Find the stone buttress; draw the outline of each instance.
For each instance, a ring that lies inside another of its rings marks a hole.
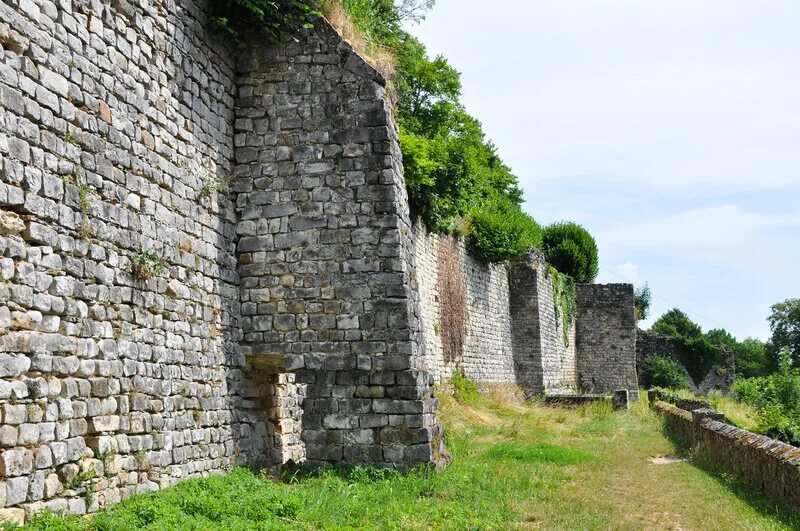
[[[239,62],[235,128],[235,187],[239,220],[237,229],[244,353],[253,374],[290,374],[303,393],[301,426],[297,426],[309,464],[348,462],[384,464],[403,468],[442,459],[442,427],[436,423],[432,376],[423,370],[418,348],[419,304],[413,277],[413,242],[397,131],[384,78],[352,49],[326,21],[320,19],[314,29],[274,45],[254,45]]]

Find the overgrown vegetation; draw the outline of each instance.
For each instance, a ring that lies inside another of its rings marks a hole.
[[[634,299],[636,319],[640,321],[648,318],[651,301],[651,292],[647,282],[646,284],[635,289],[634,294]]]
[[[650,331],[668,336],[676,348],[678,357],[695,383],[699,384],[707,375],[713,366],[723,362],[720,348],[708,335],[703,333],[702,328],[691,320],[686,314],[676,307],[663,315],[651,326]]]
[[[800,447],[800,369],[791,367],[791,350],[785,347],[780,357],[781,361],[778,371],[767,376],[737,379],[732,390],[735,397],[757,408],[758,412],[758,424],[757,431],[764,434],[796,446]]]
[[[460,250],[455,240],[452,238],[444,237],[440,243],[437,256],[439,271],[437,278],[437,285],[439,296],[439,305],[441,341],[444,361],[448,363],[459,362],[463,354],[463,345],[466,334],[467,314],[466,287],[460,263]]]
[[[305,473],[293,469],[280,478],[269,478],[256,471],[237,469],[227,475],[189,480],[159,492],[137,495],[90,518],[39,515],[26,528],[30,530],[68,531],[198,529],[206,530],[307,529],[506,529],[523,528],[562,529],[793,529],[800,524],[798,518],[744,483],[709,469],[696,468],[693,461],[656,466],[649,461],[652,456],[676,454],[676,445],[662,434],[661,423],[642,403],[625,413],[612,412],[609,405],[600,403],[572,409],[548,408],[507,399],[508,391],[499,389],[490,397],[473,394],[474,385],[467,380],[454,387],[467,390],[465,403],[445,396],[440,414],[447,427],[449,449],[455,461],[440,474],[423,469],[408,474],[362,466]]]
[[[560,222],[549,226],[544,230],[542,240],[542,250],[548,263],[552,265],[559,271],[570,276],[578,283],[592,283],[597,276],[599,270],[597,245],[593,237],[582,226],[569,222]]]
[[[649,388],[653,387],[671,389],[675,390],[680,389],[688,389],[690,384],[684,373],[678,363],[666,356],[652,355],[647,358],[644,363],[643,372],[644,385]]]

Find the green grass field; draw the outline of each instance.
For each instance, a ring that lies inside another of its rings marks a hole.
[[[408,475],[366,468],[311,474],[290,474],[281,482],[264,478],[256,472],[240,468],[228,475],[189,481],[157,493],[136,496],[91,518],[40,516],[25,529],[71,530],[258,529],[506,529],[510,528],[573,529],[800,529],[800,519],[735,479],[690,461],[661,465],[651,463],[650,458],[676,454],[675,444],[663,434],[660,421],[641,403],[628,412],[614,413],[604,404],[572,409],[547,408],[498,398],[480,398],[470,395],[460,401],[445,397],[441,415],[448,428],[448,447],[455,460],[443,473],[416,472]]]

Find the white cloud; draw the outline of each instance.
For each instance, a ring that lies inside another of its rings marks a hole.
[[[762,229],[788,228],[800,226],[800,213],[774,214],[747,213],[735,204],[715,207],[700,208],[633,223],[621,223],[603,232],[603,239],[611,244],[624,246],[690,249],[716,249],[737,247],[753,243]]]

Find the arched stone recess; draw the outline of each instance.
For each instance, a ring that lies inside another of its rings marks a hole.
[[[239,61],[235,129],[235,188],[239,218],[237,230],[243,337],[241,345],[249,367],[252,407],[274,390],[262,380],[290,374],[283,382],[284,400],[302,405],[301,421],[289,425],[302,442],[305,461],[313,466],[344,461],[404,467],[442,460],[442,428],[436,421],[432,378],[421,368],[419,348],[419,303],[413,278],[413,242],[397,131],[385,79],[353,50],[326,21],[319,19],[313,29],[277,44],[254,43]],[[283,413],[271,409],[274,424],[280,425]]]

